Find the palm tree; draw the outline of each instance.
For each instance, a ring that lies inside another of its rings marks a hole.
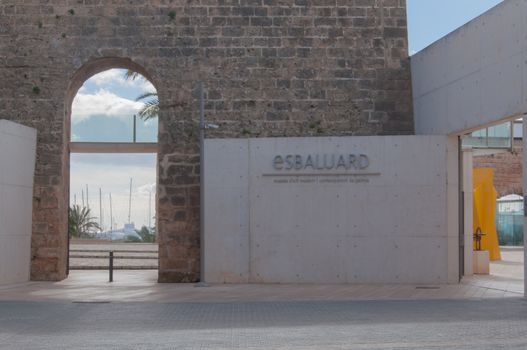
[[[137,234],[140,236],[143,243],[154,243],[155,241],[155,232],[145,226],[142,226],[141,230],[136,230]]]
[[[146,121],[147,120],[152,119],[158,117],[159,111],[159,101],[157,92],[147,92],[135,98],[135,101],[139,101],[147,99],[149,100],[144,101],[144,106],[140,109],[138,113],[140,118]]]
[[[157,92],[153,91],[154,92],[147,92],[137,97],[134,101],[143,101],[144,105],[138,113],[140,118],[146,121],[147,120],[152,119],[158,117],[159,111],[159,101]],[[128,69],[124,75],[125,80],[134,80],[138,78],[146,79],[143,76],[136,72]]]
[[[82,207],[82,208],[78,205],[74,205],[69,208],[69,230],[70,236],[76,237],[89,236],[89,234],[95,230],[99,230],[101,229],[98,223],[94,220],[95,218],[90,216],[90,209],[86,207]]]

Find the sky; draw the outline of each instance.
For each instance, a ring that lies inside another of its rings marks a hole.
[[[150,224],[154,225],[155,207],[156,154],[70,154],[70,204],[83,205],[88,200],[92,215],[100,223],[100,210],[102,206],[102,225],[104,230],[110,229],[110,192],[112,196],[113,229],[122,228],[128,221],[128,208],[130,188],[130,178],[132,178],[132,195],[131,220],[137,228]],[[72,141],[107,142],[130,142],[133,138],[133,117],[143,104],[135,101],[136,97],[146,92],[155,92],[154,87],[144,78],[129,80],[124,79],[125,70],[113,69],[96,75],[87,80],[74,99],[72,107]],[[157,119],[144,122],[138,118],[137,135],[137,142],[157,142]],[[86,197],[86,186],[88,186],[88,198]],[[99,187],[102,194],[99,201]]]
[[[132,209],[131,220],[138,228],[154,221],[149,214],[149,207],[154,217],[155,199],[150,200],[150,193],[155,193],[156,171],[156,156],[147,154],[117,155],[71,154],[70,201],[82,205],[82,194],[88,184],[90,206],[93,215],[99,220],[99,187],[102,193],[103,226],[108,230],[110,221],[109,194],[112,193],[112,203],[114,228],[121,228],[128,219],[129,180],[133,177],[132,190]],[[128,142],[132,140],[132,117],[141,107],[141,103],[136,101],[136,97],[146,92],[155,91],[153,86],[145,79],[127,80],[123,78],[125,71],[114,69],[96,75],[87,80],[74,99],[72,110],[72,141],[112,141]],[[501,2],[501,0],[407,0],[409,44],[409,55],[414,54]],[[137,134],[137,141],[157,142],[157,119],[144,122],[138,119]]]
[[[125,69],[113,69],[98,74],[87,80],[76,95],[72,107],[72,141],[111,142],[131,142],[133,137],[133,117],[143,104],[134,100],[140,95],[146,92],[155,92],[155,88],[145,79],[141,77],[133,80],[124,78]],[[138,118],[137,129],[137,142],[157,142],[157,120],[150,120],[145,122]]]
[[[407,0],[408,27],[409,41],[409,51],[411,55],[421,50],[473,19],[500,3],[503,0]]]

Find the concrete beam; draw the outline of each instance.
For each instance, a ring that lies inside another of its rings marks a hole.
[[[158,143],[129,143],[107,142],[70,142],[70,153],[157,153],[158,149]]]
[[[527,85],[527,27],[524,22],[527,11],[527,2],[522,0],[508,0],[501,3],[481,16],[448,35],[412,57],[411,62],[413,88],[415,129],[417,134],[449,134],[458,135],[503,122],[520,118],[527,110],[527,98],[524,92]]]

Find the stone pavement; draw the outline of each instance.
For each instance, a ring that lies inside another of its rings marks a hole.
[[[32,282],[16,285],[0,287],[0,300],[39,301],[70,301],[155,302],[192,302],[273,301],[368,300],[463,299],[518,297],[523,296],[523,284],[514,284],[512,289],[509,281],[502,282],[487,278],[471,278],[458,285],[308,285],[286,284],[214,285],[204,288],[196,288],[194,284],[156,284],[157,271],[152,270],[144,271],[114,271],[114,283],[108,283],[108,273],[104,271],[72,271],[68,279],[60,282]]]
[[[451,285],[297,285],[293,284],[241,285],[213,285],[207,288],[195,288],[194,284],[157,284],[157,270],[131,271],[114,271],[114,283],[108,283],[108,271],[71,271],[69,278],[60,282],[34,282],[0,287],[0,300],[41,301],[80,301],[173,302],[285,301],[314,300],[370,300],[461,299],[500,298],[510,297],[515,298],[523,296],[523,250],[515,248],[503,248],[502,252],[503,260],[491,264],[491,276],[476,276],[464,278],[461,284]]]
[[[485,288],[485,289],[498,291],[503,290],[507,291],[508,293],[523,294],[524,286],[524,269],[523,265],[524,253],[523,248],[519,247],[501,247],[502,256],[502,260],[500,261],[491,262],[490,269],[490,276],[483,276],[477,275],[463,279],[463,284]]]
[[[392,285],[214,285],[200,289],[191,284],[156,284],[157,271],[115,271],[115,283],[108,283],[106,271],[74,271],[67,280],[60,282],[36,282],[0,287],[0,350],[23,349],[248,349],[323,349],[527,349],[527,302],[523,297],[523,281],[520,277],[523,271],[519,264],[523,256],[519,250],[504,250],[504,260],[492,266],[493,276],[477,276],[465,279],[460,285],[424,286]]]
[[[521,299],[494,300],[358,301],[309,301],[194,303],[101,303],[0,302],[0,346],[1,350],[24,349],[40,350],[81,349],[287,349],[329,350],[340,349],[525,349],[527,345],[527,303]]]

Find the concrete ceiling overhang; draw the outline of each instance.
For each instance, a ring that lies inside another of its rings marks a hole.
[[[525,94],[527,78],[527,0],[506,0],[497,6],[418,53],[411,57],[415,127],[416,134],[433,134],[454,135],[461,134],[520,117],[527,112],[527,98]]]

